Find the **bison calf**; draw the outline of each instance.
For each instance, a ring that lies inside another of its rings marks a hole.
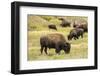
[[[81,35],[82,39],[83,37],[84,30],[80,28],[76,28],[71,30],[69,35],[68,36],[68,40],[72,40],[73,37],[75,40],[79,38]]]
[[[59,54],[60,54],[60,51],[63,50],[64,50],[65,53],[69,53],[70,52],[70,48],[71,48],[70,44],[67,42],[66,41],[63,35],[62,34],[54,33],[52,34],[48,34],[44,36],[43,35],[40,39],[41,51],[41,55],[44,49],[44,51],[47,55],[48,53],[47,52],[47,48],[50,48],[48,49],[53,48],[54,48],[56,53]]]
[[[52,29],[57,30],[56,25],[50,24],[52,25],[48,25],[49,29]]]

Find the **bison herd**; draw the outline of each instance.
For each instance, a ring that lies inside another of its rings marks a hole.
[[[63,52],[67,53],[65,54],[70,53],[71,45],[70,43],[66,41],[65,37],[61,34],[57,33],[51,33],[53,34],[48,34],[40,37],[40,41],[41,49],[40,50],[42,55],[43,51],[47,54],[48,54],[47,49],[50,48],[48,49],[54,48],[55,49],[55,53],[58,54],[60,54],[60,51],[63,50],[65,51]],[[74,21],[73,26],[73,30],[72,28],[67,36],[67,39],[70,40],[75,39],[73,40],[79,39],[80,35],[82,39],[83,37],[84,32],[87,32],[88,31],[88,27],[87,22],[83,24],[84,23],[75,23]],[[71,23],[64,19],[65,18],[60,18],[58,19],[62,21],[61,22],[60,26],[63,27],[71,27]],[[47,26],[49,27],[47,28],[52,29],[57,31],[57,29],[56,25],[52,24],[51,24]]]

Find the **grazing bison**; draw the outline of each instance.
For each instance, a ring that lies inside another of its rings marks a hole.
[[[61,22],[60,26],[65,27],[70,27],[71,23],[64,19],[64,18],[60,18],[58,19],[62,21],[62,24]]]
[[[64,50],[65,53],[69,53],[70,51],[71,46],[70,43],[66,42],[66,41],[63,35],[61,34],[55,33],[51,33],[53,34],[48,34],[44,36],[40,37],[40,39],[41,51],[40,49],[42,55],[43,49],[45,53],[48,54],[47,52],[47,48],[50,48],[48,49],[53,48],[54,48],[56,53],[56,54],[60,54],[60,51],[63,50]]]
[[[75,40],[79,38],[81,35],[82,39],[83,37],[84,30],[80,28],[76,28],[71,30],[69,35],[68,36],[68,40],[72,40],[73,37]]]
[[[87,22],[83,23],[75,23],[74,21],[73,27],[76,28],[81,28],[85,31],[83,32],[88,32],[88,27]]]
[[[50,24],[52,25],[48,25],[49,29],[52,29],[57,30],[56,25]]]

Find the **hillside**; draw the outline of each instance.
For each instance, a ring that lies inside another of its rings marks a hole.
[[[61,20],[59,20],[60,16],[57,17],[58,16],[45,16],[39,15],[41,16],[32,15],[28,15],[28,30],[33,31],[34,30],[35,31],[44,30],[48,30],[48,25],[51,24],[55,24],[57,28],[58,27],[59,27],[61,23]],[[78,22],[79,24],[79,22],[83,23],[87,21],[87,17],[73,16],[69,16],[63,17],[61,16],[63,18],[70,22],[71,22],[71,26],[73,26],[73,22]]]

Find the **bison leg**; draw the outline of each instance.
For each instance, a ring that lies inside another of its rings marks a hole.
[[[47,55],[48,53],[47,52],[47,48],[46,46],[44,50]]]
[[[60,55],[60,51],[56,49],[56,51],[55,49],[56,54]]]
[[[76,37],[74,37],[74,40],[79,39]]]
[[[83,38],[83,34],[81,34],[81,38]]]
[[[76,37],[74,37],[74,40],[76,40]]]
[[[79,39],[79,36],[74,37],[77,39]]]
[[[79,39],[78,35],[76,38]]]
[[[41,51],[40,49],[42,55],[43,52],[44,47],[42,47],[41,45]]]
[[[74,40],[79,39],[79,38],[80,37],[76,36],[75,35]]]
[[[60,49],[57,45],[56,47],[56,51],[55,49],[56,54],[59,54],[60,56]]]

